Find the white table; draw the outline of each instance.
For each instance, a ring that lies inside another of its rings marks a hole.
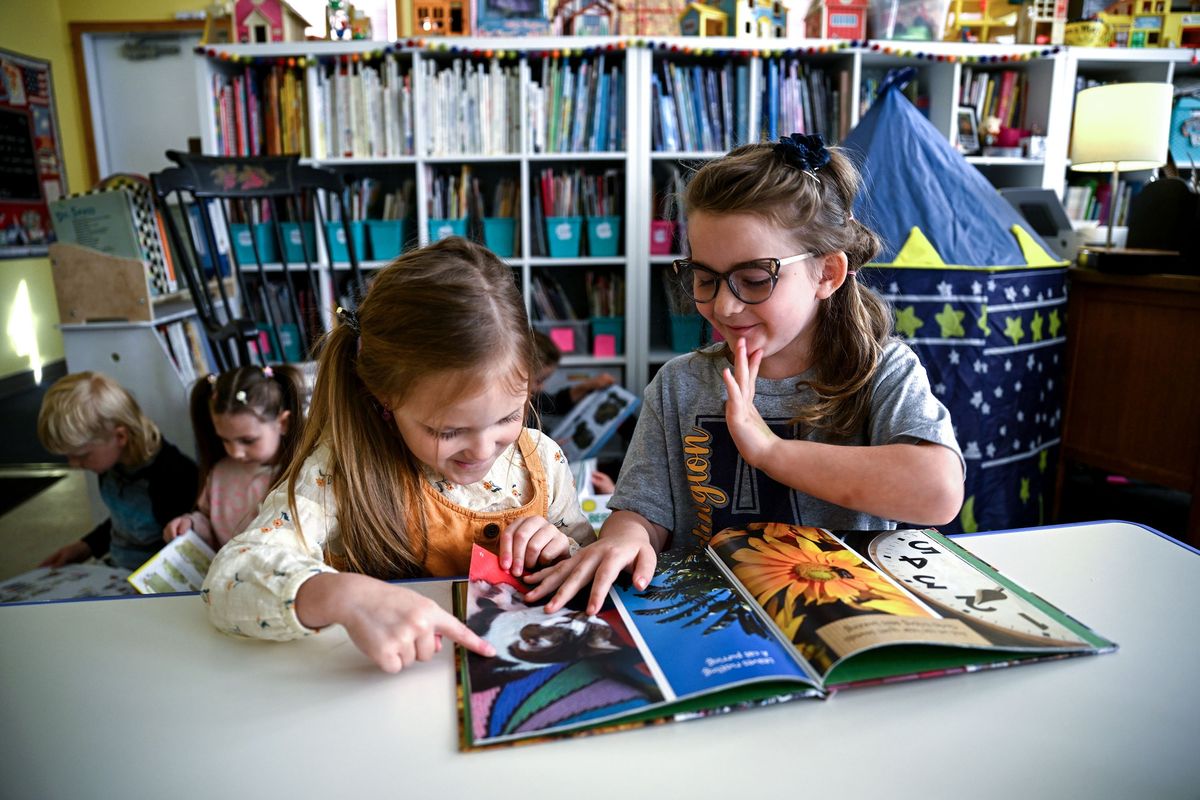
[[[383,674],[358,653],[339,627],[307,640],[283,644],[232,640],[209,627],[201,602],[194,596],[150,597],[0,607],[0,709],[4,728],[0,757],[0,796],[13,798],[362,797],[661,798],[943,797],[1200,798],[1200,563],[1197,552],[1140,525],[1109,522],[963,536],[958,541],[1005,573],[1121,645],[1118,653],[844,692],[825,702],[805,701],[702,720],[536,745],[465,754],[457,752],[455,685],[450,653],[395,676]],[[425,582],[418,589],[448,603],[447,582]]]

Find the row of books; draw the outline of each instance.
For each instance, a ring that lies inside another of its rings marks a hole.
[[[1002,127],[1024,129],[1024,110],[1028,92],[1027,73],[1014,70],[990,71],[980,71],[964,65],[960,86],[959,105],[974,108],[981,128],[984,120],[990,117],[998,118]]]
[[[189,318],[155,326],[164,350],[171,360],[185,385],[190,386],[198,379],[216,371],[216,361],[211,350],[210,342],[200,329],[197,319]]]
[[[761,137],[769,142],[793,133],[822,134],[827,142],[836,143],[849,131],[849,73],[845,70],[828,70],[805,62],[797,58],[778,57],[762,59],[763,72],[761,106]]]
[[[584,58],[577,60],[554,58],[542,61],[541,81],[531,81],[527,88],[529,151],[537,153],[622,151],[625,146],[625,128],[623,116],[625,108],[624,70],[613,65],[606,71],[605,56],[602,52],[595,58]]]
[[[878,69],[864,70],[861,78],[859,104],[859,117],[864,116],[877,98],[887,76],[887,70]],[[928,92],[918,76],[914,77],[901,87],[901,91],[915,107],[928,117],[931,100]]]
[[[534,274],[531,283],[531,299],[533,318],[541,320],[575,320],[579,318],[559,281],[552,277],[544,274]]]
[[[687,65],[664,61],[660,63],[661,75],[657,72],[651,74],[651,116],[652,150],[665,152],[684,151],[713,151],[726,150],[745,140],[748,123],[749,71],[748,65],[727,63],[719,67],[695,64]]]
[[[487,63],[456,58],[448,66],[431,61],[424,62],[424,119],[426,127],[426,156],[471,154],[494,155],[514,154],[520,151],[520,112],[518,71],[516,66],[502,66],[499,60],[493,59]]]
[[[1107,224],[1109,217],[1109,204],[1111,197],[1111,184],[1107,181],[1088,180],[1080,184],[1067,186],[1064,205],[1068,218],[1078,221],[1098,221]],[[1131,199],[1141,186],[1141,182],[1129,181],[1119,181],[1115,200],[1116,204],[1114,222],[1117,227],[1125,225]]]
[[[243,71],[234,74],[214,73],[211,78],[211,91],[217,139],[217,154],[228,156],[276,155],[296,153],[306,157],[310,154],[303,72],[293,68],[273,66],[260,71],[246,65]]]
[[[412,155],[415,151],[413,94],[411,73],[401,71],[400,63],[394,54],[388,53],[379,63],[357,62],[336,64],[327,69],[318,70],[314,104],[317,123],[314,127],[313,153],[316,158],[346,157],[359,158],[383,158]]]

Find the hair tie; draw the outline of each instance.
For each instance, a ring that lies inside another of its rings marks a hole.
[[[847,272],[847,276],[850,277],[855,277],[858,271],[854,270],[848,270]]]
[[[262,367],[262,373],[264,377],[270,379],[274,377],[274,373],[272,367],[268,365]]]
[[[831,156],[825,145],[822,134],[818,133],[809,135],[800,133],[794,133],[789,136],[784,136],[774,147],[775,152],[782,155],[786,163],[803,172],[811,174],[824,167],[830,162]]]
[[[344,324],[348,325],[357,336],[361,334],[360,324],[356,313],[339,305],[336,309],[335,314],[341,318]]]
[[[244,405],[247,401],[247,395],[245,390],[240,390],[235,394],[235,398],[237,402]]]
[[[215,385],[217,383],[218,377],[215,373],[209,373],[206,377],[207,382],[211,385]]]

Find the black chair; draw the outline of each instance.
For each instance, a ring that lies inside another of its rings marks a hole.
[[[245,365],[305,360],[319,337],[326,329],[331,310],[321,308],[322,254],[329,265],[334,295],[353,307],[363,291],[362,275],[346,217],[342,178],[333,172],[300,164],[298,156],[216,157],[168,151],[166,156],[177,165],[149,176],[174,254],[177,272],[181,272],[211,344],[219,371]],[[340,223],[341,243],[336,249],[349,263],[349,281],[339,288],[337,266],[332,259],[326,218]]]

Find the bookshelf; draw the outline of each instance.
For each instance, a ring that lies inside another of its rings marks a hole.
[[[681,229],[666,230],[659,203],[690,170],[733,145],[769,134],[772,117],[781,136],[789,110],[838,142],[868,108],[874,86],[891,67],[915,67],[914,99],[949,142],[957,141],[956,112],[969,86],[980,79],[1020,86],[1020,122],[1045,134],[1044,154],[1034,157],[977,154],[968,158],[994,185],[1066,189],[1072,95],[1078,76],[1170,81],[1200,76],[1189,51],[1085,49],[941,42],[869,42],[854,46],[826,40],[547,37],[431,40],[427,43],[310,42],[215,47],[199,64],[204,152],[216,153],[229,135],[211,91],[241,75],[292,70],[302,79],[305,119],[281,113],[279,119],[304,127],[292,140],[303,143],[304,161],[335,169],[351,179],[374,179],[391,191],[408,180],[415,188],[403,242],[425,244],[443,227],[430,225],[434,203],[455,176],[457,189],[477,179],[485,211],[459,226],[482,240],[488,200],[503,180],[515,186],[510,263],[535,322],[548,323],[544,293],[553,286],[576,318],[562,320],[577,344],[562,362],[568,368],[613,370],[635,392],[676,352],[671,336],[676,332],[662,278],[680,249]],[[579,251],[550,253],[542,175],[577,176],[580,183],[616,173],[622,178],[610,206],[619,227],[614,248],[592,254],[585,219],[580,219]],[[619,323],[620,347],[596,350],[589,287],[601,276],[625,288]],[[332,309],[339,292],[340,263],[334,262],[322,303]],[[667,95],[675,105],[676,129],[664,128]],[[387,263],[367,252],[366,269]]]

